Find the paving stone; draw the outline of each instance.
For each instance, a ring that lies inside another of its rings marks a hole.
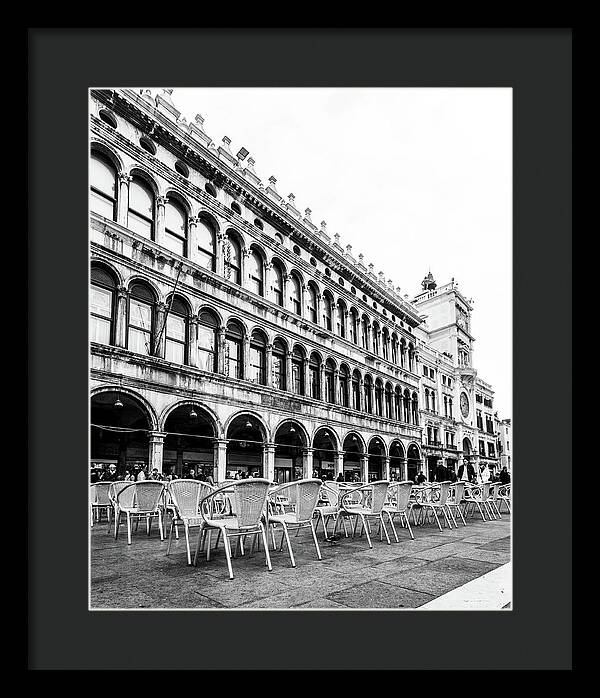
[[[350,608],[368,609],[373,608],[381,609],[392,608],[415,608],[435,598],[432,594],[424,593],[379,581],[371,581],[329,594],[327,598]]]
[[[510,536],[507,537],[503,538],[492,541],[481,546],[480,545],[481,549],[491,550],[506,551],[511,551],[511,541]]]
[[[481,548],[477,548],[469,551],[465,551],[458,554],[457,557],[478,560],[500,564],[505,564],[510,561],[511,558],[510,551],[505,551],[485,550]]]
[[[464,542],[459,542],[455,543],[453,542],[427,549],[424,549],[415,553],[412,557],[416,557],[420,559],[435,560],[453,555],[455,555],[472,548],[473,546]]]
[[[300,604],[293,608],[304,609],[328,609],[332,608],[339,609],[347,609],[347,607],[330,599],[326,598],[319,598],[311,601]]]

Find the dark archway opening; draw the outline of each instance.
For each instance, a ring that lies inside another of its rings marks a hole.
[[[257,419],[251,415],[239,415],[231,423],[227,431],[227,470],[226,475],[227,479],[245,478],[254,476],[263,477],[263,458],[265,438],[262,427]]]
[[[317,477],[323,480],[335,480],[335,456],[336,448],[334,439],[331,433],[328,429],[320,429],[315,435],[313,439],[313,472],[312,476]]]
[[[404,462],[404,450],[402,444],[399,442],[393,442],[390,447],[390,481],[401,481],[404,476],[403,470]]]
[[[348,434],[345,439],[343,444],[344,456],[344,480],[347,482],[358,482],[362,479],[361,466],[361,458],[363,455],[363,448],[362,443],[357,434]]]
[[[290,421],[283,424],[278,428],[275,437],[276,448],[275,449],[274,478],[276,482],[281,484],[302,478],[303,449],[306,447],[306,441],[301,428],[298,423]]]
[[[411,445],[408,449],[407,462],[407,479],[411,480],[414,482],[417,475],[421,466],[420,454],[418,449],[415,445]]]
[[[383,461],[385,454],[385,448],[383,443],[379,438],[375,438],[370,441],[368,449],[368,478],[370,482],[382,479],[384,470]]]
[[[205,478],[211,475],[216,482],[216,473],[214,469],[214,440],[215,432],[212,420],[202,409],[199,405],[187,404],[176,408],[168,416],[165,422],[164,431],[168,433],[164,440],[163,455],[163,471],[165,475],[173,474],[180,478],[203,476]]]

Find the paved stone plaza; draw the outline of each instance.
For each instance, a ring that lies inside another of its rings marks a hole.
[[[131,545],[127,544],[126,527],[122,527],[117,541],[107,533],[106,523],[91,528],[91,609],[151,609],[247,609],[260,608],[283,609],[358,609],[417,608],[510,562],[510,516],[504,513],[501,520],[485,522],[468,518],[468,526],[441,532],[433,525],[415,527],[415,541],[410,540],[406,529],[399,529],[400,542],[388,545],[374,534],[373,549],[369,549],[365,537],[342,538],[336,543],[324,542],[320,527],[318,535],[324,561],[318,561],[310,533],[304,530],[292,540],[297,567],[291,568],[286,548],[281,552],[271,550],[273,571],[267,571],[263,550],[250,555],[233,559],[234,580],[229,580],[222,542],[207,563],[204,554],[196,567],[187,566],[184,536],[173,542],[170,556],[166,556],[167,540],[161,542],[156,525],[148,538],[143,524],[134,532]],[[192,551],[197,541],[194,530]],[[509,607],[510,597],[502,607]]]

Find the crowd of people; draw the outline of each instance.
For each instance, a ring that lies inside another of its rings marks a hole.
[[[107,468],[92,467],[90,477],[90,483],[100,482],[129,481],[133,482],[147,480],[170,481],[179,478],[172,467],[168,472],[160,473],[156,467],[150,471],[141,464],[134,465],[131,470],[126,470],[121,474],[118,473],[117,464],[109,464]],[[182,479],[193,479],[203,481],[208,483],[214,486],[214,480],[212,474],[212,469],[203,468],[197,470],[193,467],[183,469]]]

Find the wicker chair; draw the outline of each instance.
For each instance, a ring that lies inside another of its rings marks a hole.
[[[499,503],[498,507],[499,512],[504,503],[509,514],[511,513],[511,486],[512,485],[508,484],[498,486],[498,493],[497,498]]]
[[[373,548],[370,533],[369,520],[374,518],[379,521],[380,541],[384,532],[388,545],[391,544],[382,514],[388,491],[389,481],[383,480],[359,486],[351,489],[342,494],[340,500],[340,515],[346,517],[356,519],[353,529],[353,538],[356,532],[359,519],[362,525],[361,534],[364,530],[370,548]],[[340,517],[337,518],[334,530],[335,534]],[[356,495],[362,495],[360,501],[356,499]]]
[[[396,542],[400,542],[393,522],[394,516],[399,516],[401,524],[405,525],[409,532],[410,536],[414,541],[414,536],[408,518],[408,514],[412,505],[410,501],[410,496],[413,485],[413,481],[391,482],[388,493],[388,499],[384,505],[383,510],[388,516]]]
[[[113,505],[109,495],[110,488],[112,484],[111,482],[99,482],[90,485],[90,501],[91,527],[94,527],[94,519],[100,522],[101,512],[105,511],[108,522],[108,531],[110,531],[111,521],[112,517]]]
[[[501,519],[501,514],[499,510],[497,502],[498,500],[498,491],[501,483],[490,483],[489,494],[488,498],[486,501],[488,508],[491,512],[495,519]]]
[[[306,479],[297,481],[286,483],[270,490],[269,495],[270,502],[268,520],[268,524],[273,534],[278,530],[282,531],[280,550],[282,550],[284,538],[287,544],[292,567],[296,566],[289,535],[289,529],[298,531],[302,528],[310,528],[319,560],[322,559],[313,522],[313,517],[319,498],[323,482],[319,479]],[[283,506],[278,505],[278,501],[286,502]]]
[[[454,515],[453,510],[457,511],[464,526],[466,526],[466,522],[461,507],[465,505],[464,493],[465,491],[465,481],[458,481],[451,484],[446,502],[446,508],[450,515],[456,527],[458,528],[456,517]]]
[[[489,510],[489,506],[488,502],[490,489],[490,482],[479,485],[467,484],[466,483],[464,496],[466,504],[466,510],[470,512],[471,516],[475,516],[476,507],[479,512],[483,521],[491,520],[492,517]],[[489,519],[484,515],[484,510],[487,512]]]
[[[415,506],[420,507],[420,521],[428,522],[429,514],[433,514],[440,531],[443,531],[438,512],[444,516],[442,517],[450,530],[452,526],[451,520],[446,509],[446,502],[448,497],[449,489],[452,483],[447,481],[431,485],[420,490],[420,497],[418,502]]]
[[[115,539],[116,537],[116,522],[119,516],[119,511],[118,496],[123,489],[131,484],[131,481],[126,481],[114,481],[109,483],[109,488],[108,493],[109,499],[112,504],[113,514],[113,519],[115,522]],[[109,533],[110,531],[110,522],[109,524]]]
[[[326,541],[332,540],[328,535],[327,526],[332,517],[335,523],[340,513],[339,501],[340,491],[340,482],[328,481],[322,484],[320,495],[320,499],[315,509],[315,513],[317,520],[315,526],[315,533],[320,521],[323,527],[324,535]],[[345,535],[348,537],[345,521],[342,519]]]
[[[116,498],[117,506],[117,511],[115,523],[115,539],[117,539],[121,516],[124,512],[127,518],[128,536],[128,544],[131,544],[131,522],[134,518],[138,523],[140,518],[146,517],[147,534],[150,535],[152,518],[157,516],[161,540],[164,540],[164,535],[162,521],[162,500],[165,486],[163,482],[147,480],[130,483],[121,489]]]
[[[207,536],[207,549],[206,560],[210,561],[211,533],[214,530],[222,534],[230,580],[234,578],[231,561],[232,558],[230,540],[232,538],[240,539],[249,536],[262,536],[268,570],[272,569],[264,523],[266,504],[271,481],[261,478],[252,478],[233,482],[218,488],[201,499],[199,506],[200,513],[204,521],[204,530],[198,538],[194,561],[196,565],[203,538]],[[218,500],[226,489],[232,508],[232,515],[226,516],[218,512]]]
[[[169,506],[173,513],[169,534],[169,540],[166,555],[170,555],[174,530],[177,535],[177,526],[179,522],[183,525],[185,534],[188,566],[192,564],[189,537],[189,528],[194,527],[199,527],[199,535],[201,535],[204,527],[204,521],[199,512],[199,505],[200,499],[214,490],[212,486],[202,481],[187,479],[179,479],[170,482],[167,486],[170,502]]]

